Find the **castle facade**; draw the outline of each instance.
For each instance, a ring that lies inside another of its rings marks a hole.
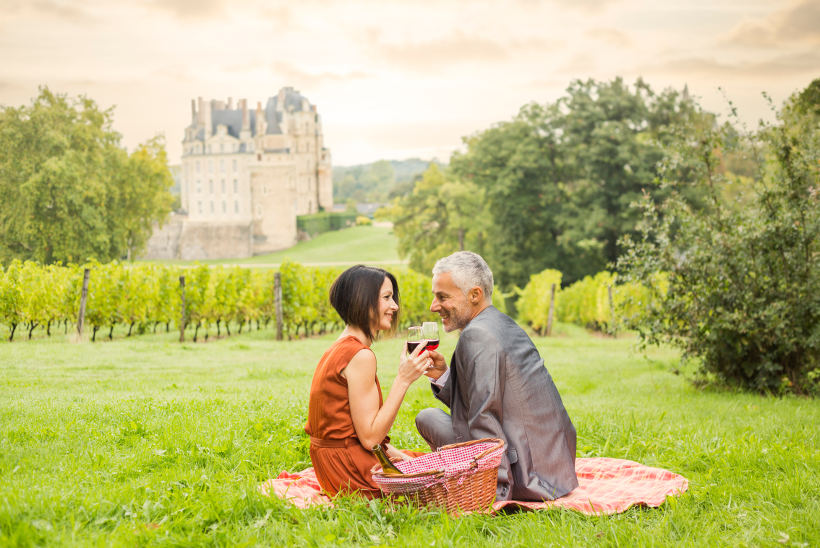
[[[333,208],[330,151],[324,147],[321,121],[315,106],[293,88],[287,87],[254,109],[248,108],[247,100],[241,99],[234,105],[232,99],[204,101],[201,97],[191,103],[191,123],[185,129],[180,170],[180,193],[182,214],[174,216],[168,226],[156,232],[149,242],[146,256],[152,258],[206,259],[221,258],[240,258],[290,247],[297,242],[296,216]]]

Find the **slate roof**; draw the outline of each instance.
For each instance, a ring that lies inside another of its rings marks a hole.
[[[238,138],[242,127],[242,111],[240,107],[236,109],[214,109],[211,114],[212,129],[211,134],[215,133],[218,125],[226,125],[228,135]],[[277,111],[278,101],[279,96],[277,95],[269,98],[263,110],[263,114],[267,125],[265,134],[283,134],[281,125],[282,119],[282,113]],[[284,110],[302,111],[304,97],[297,91],[289,87],[285,89]],[[256,136],[256,109],[249,107],[248,111],[249,115],[251,135]],[[200,129],[195,136],[196,140],[204,141],[204,129]]]

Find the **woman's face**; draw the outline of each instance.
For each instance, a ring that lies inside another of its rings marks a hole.
[[[386,276],[379,291],[378,308],[378,317],[376,318],[374,331],[385,330],[391,329],[393,319],[399,307],[394,299],[392,282]]]

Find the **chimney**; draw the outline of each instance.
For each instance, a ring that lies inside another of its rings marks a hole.
[[[201,126],[204,125],[204,99],[200,96],[197,100],[198,104],[197,113],[197,126]]]
[[[251,129],[250,128],[249,112],[247,106],[247,99],[241,99],[238,101],[242,114],[242,123],[241,130]]]
[[[227,110],[233,110],[233,104],[232,97],[228,97],[227,100]]]
[[[197,125],[197,117],[196,102],[193,98],[191,101],[191,124],[195,126]]]
[[[256,115],[256,135],[264,134],[265,130],[264,112],[262,109],[261,102],[257,102]]]
[[[214,100],[206,102],[204,111],[203,122],[205,130],[205,136],[206,138],[211,136],[213,132],[212,117],[213,106]]]

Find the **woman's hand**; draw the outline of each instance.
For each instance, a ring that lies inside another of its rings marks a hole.
[[[402,353],[402,360],[399,366],[396,380],[399,380],[408,386],[427,372],[429,368],[433,366],[433,360],[430,355],[430,351],[424,350],[427,340],[422,340],[410,355],[408,355],[405,348]]]
[[[400,460],[410,460],[414,458],[397,449],[393,446],[391,444],[387,444],[387,449],[386,454],[391,461]]]

